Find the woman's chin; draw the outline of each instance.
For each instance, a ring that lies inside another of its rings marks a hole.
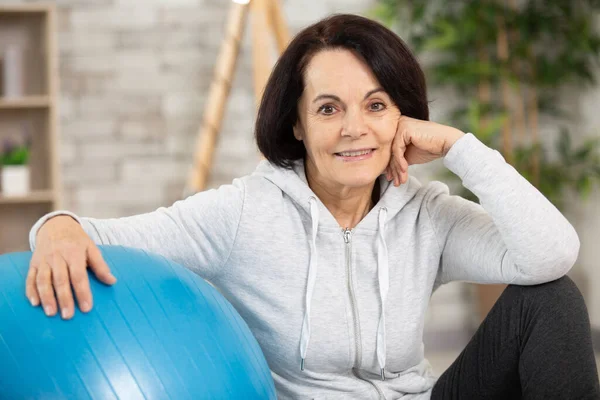
[[[379,173],[374,173],[370,173],[349,175],[341,177],[338,181],[343,186],[356,188],[368,186],[373,184],[377,180],[380,175]]]

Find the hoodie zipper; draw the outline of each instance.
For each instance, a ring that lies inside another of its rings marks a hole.
[[[355,340],[355,345],[356,353],[353,371],[358,378],[371,384],[377,391],[381,399],[385,400],[385,396],[378,386],[373,382],[360,376],[359,368],[362,362],[362,355],[361,338],[359,317],[358,312],[358,308],[356,304],[356,300],[352,282],[351,253],[352,255],[352,230],[348,228],[343,230],[344,242],[345,242],[346,258],[347,280],[354,320]]]

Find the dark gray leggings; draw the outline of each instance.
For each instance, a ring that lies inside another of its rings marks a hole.
[[[576,285],[567,275],[557,280],[540,285],[528,286],[509,285],[502,294],[458,358],[442,375],[433,388],[431,399],[458,399],[462,400],[477,399],[579,399],[600,399],[600,391],[597,368],[592,344],[588,312],[582,296]]]

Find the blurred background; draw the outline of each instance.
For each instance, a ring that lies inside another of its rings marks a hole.
[[[170,205],[195,189],[216,187],[253,171],[260,158],[252,138],[257,92],[277,57],[278,45],[262,12],[280,12],[276,23],[280,39],[332,13],[356,13],[379,20],[397,32],[417,54],[428,76],[431,119],[472,133],[497,150],[559,208],[577,229],[581,240],[580,258],[570,274],[582,290],[588,306],[596,345],[600,348],[600,101],[598,57],[600,53],[600,1],[531,0],[483,1],[325,0],[283,0],[278,8],[268,0],[255,0],[248,6],[224,0],[61,0],[51,2],[0,0],[0,167],[0,253],[28,249],[27,233],[37,218],[53,209],[68,209],[80,215],[101,218],[128,216]],[[434,295],[427,315],[425,339],[427,353],[438,369],[446,367],[463,347],[504,287],[455,282],[441,287]],[[438,162],[410,169],[421,181],[444,180],[456,194],[478,201]],[[199,168],[206,179],[194,186]],[[195,156],[199,166],[191,169]]]

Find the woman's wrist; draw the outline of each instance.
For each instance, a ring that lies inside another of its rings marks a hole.
[[[447,127],[449,128],[449,132],[447,134],[445,147],[443,155],[445,156],[450,150],[455,143],[460,139],[465,136],[464,132],[458,129],[451,127]]]
[[[37,238],[46,237],[53,234],[53,232],[62,231],[66,229],[69,230],[76,226],[80,227],[80,223],[70,216],[66,215],[57,215],[47,220],[39,229],[37,234]]]

